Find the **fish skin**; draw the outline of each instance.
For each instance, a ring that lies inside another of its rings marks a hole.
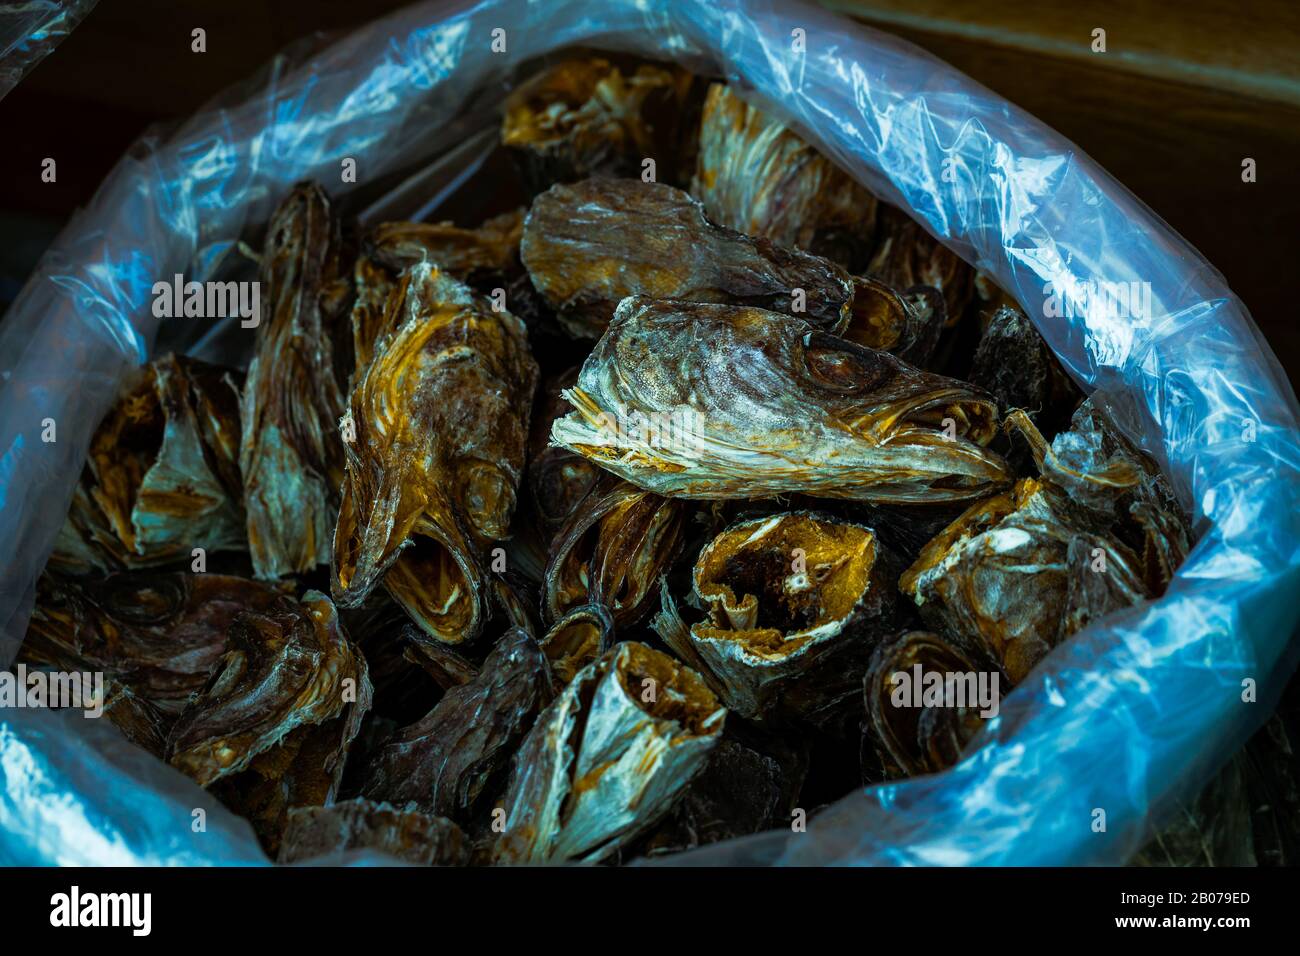
[[[500,639],[470,682],[451,688],[423,719],[397,731],[376,753],[368,767],[362,793],[367,798],[415,808],[468,825],[481,798],[491,795],[492,785],[506,773],[510,761],[539,713],[553,698],[548,662],[534,639],[521,628],[512,628]]]
[[[247,612],[238,616],[230,628],[226,653],[211,669],[206,685],[193,696],[171,730],[167,748],[169,762],[205,787],[245,770],[259,757],[273,750],[299,728],[321,725],[333,720],[350,707],[355,711],[368,709],[371,688],[364,659],[344,634],[335,607],[325,595],[308,590],[301,603],[284,597],[265,613]],[[355,702],[346,700],[349,678],[353,683]]]
[[[943,503],[979,499],[1009,485],[1014,477],[1002,458],[984,447],[996,433],[997,404],[984,393],[961,382],[911,368],[894,357],[826,334],[800,319],[755,308],[631,297],[620,303],[612,322],[584,365],[577,384],[564,395],[577,410],[553,424],[552,442],[586,457],[640,487],[664,496],[705,499],[766,497],[791,492],[880,503]],[[681,422],[656,433],[633,426],[643,422]],[[953,418],[953,440],[943,434],[941,417]]]
[[[147,568],[190,558],[194,547],[214,552],[246,549],[245,521],[239,465],[240,418],[238,392],[242,379],[239,373],[184,356],[168,354],[152,360],[132,378],[93,436],[70,510],[51,557],[51,569],[70,575]]]
[[[578,673],[538,719],[521,746],[503,803],[504,827],[491,852],[496,863],[600,862],[661,820],[693,777],[703,768],[709,753],[721,736],[726,713],[697,674],[666,655],[636,642],[620,643]],[[654,700],[645,701],[645,680],[654,682]]]
[[[726,84],[712,83],[707,92],[702,113],[699,151],[690,193],[701,201],[713,221],[751,236],[762,237],[786,247],[800,249],[832,259],[853,272],[864,263],[865,254],[872,244],[877,198],[780,122],[741,99]],[[830,250],[843,246],[843,253]]]
[[[271,219],[261,265],[262,315],[243,393],[240,465],[243,477],[249,549],[256,577],[271,580],[329,563],[335,500],[343,469],[343,442],[336,429],[344,407],[344,385],[349,371],[336,353],[336,332],[322,307],[322,296],[345,272],[339,258],[340,229],[325,191],[313,183],[299,183],[279,205]]]
[[[852,277],[833,262],[711,223],[700,203],[685,192],[661,183],[596,178],[569,185],[556,185],[535,200],[525,221],[520,253],[536,289],[556,312],[562,326],[575,338],[598,338],[622,299],[635,295],[702,302],[744,304],[798,314],[820,328],[837,332],[848,322],[855,293]]]

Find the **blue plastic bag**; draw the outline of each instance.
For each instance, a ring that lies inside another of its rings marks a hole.
[[[491,124],[505,83],[527,59],[572,45],[624,51],[721,74],[756,105],[781,117],[883,199],[909,209],[933,234],[1016,296],[1075,379],[1104,402],[1131,436],[1162,463],[1194,517],[1198,542],[1163,599],[1106,618],[1059,648],[1010,695],[963,762],[946,772],[853,793],[811,821],[806,833],[774,832],[693,851],[673,863],[1122,864],[1180,801],[1189,798],[1266,717],[1294,667],[1300,569],[1300,408],[1274,356],[1223,278],[1152,212],[1068,141],[960,73],[904,42],[809,6],[738,0],[686,0],[676,3],[486,0],[414,5],[296,61],[280,58],[250,92],[230,96],[167,136],[145,136],[59,238],[0,327],[0,538],[7,544],[0,586],[0,665],[11,662],[23,635],[35,585],[64,515],[93,430],[131,367],[147,360],[159,329],[147,303],[152,282],[180,271],[201,281],[215,272],[244,229],[263,221],[292,182],[315,177],[337,192],[339,161],[352,156],[365,180],[435,157]],[[111,727],[64,714],[14,709],[0,714],[0,863],[217,863],[265,861],[249,829],[178,773],[125,744]],[[1102,283],[1139,283],[1151,307],[1139,318],[1119,318],[1089,291]],[[58,421],[57,443],[39,440],[44,418]],[[205,833],[193,833],[194,809],[208,808]],[[492,52],[493,30],[505,30],[506,52]],[[1257,688],[1257,702],[1243,700],[1247,680]]]

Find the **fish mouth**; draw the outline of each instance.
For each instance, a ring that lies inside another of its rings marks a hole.
[[[863,599],[871,583],[877,552],[874,534],[863,526],[835,523],[796,513],[748,521],[723,532],[702,551],[694,572],[694,588],[710,613],[710,622],[696,625],[692,633],[698,638],[729,641],[739,644],[751,659],[768,662],[784,660],[806,645],[839,632]],[[802,553],[798,568],[790,563],[791,553]]]
[[[898,402],[896,415],[886,422],[887,442],[892,443],[931,444],[934,439],[948,443],[961,439],[983,448],[996,436],[999,427],[997,403],[990,398],[985,398],[959,387],[946,387]]]
[[[471,553],[459,536],[448,533],[431,521],[425,520],[418,523],[409,544],[387,570],[383,582],[388,593],[407,613],[419,628],[412,636],[452,645],[464,643],[476,637],[484,616],[481,573]]]

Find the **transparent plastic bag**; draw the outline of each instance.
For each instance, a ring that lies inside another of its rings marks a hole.
[[[145,137],[55,243],[0,328],[0,535],[7,543],[0,594],[0,665],[13,659],[30,611],[34,584],[63,519],[90,436],[127,370],[150,355],[159,330],[147,303],[152,282],[180,271],[200,281],[218,269],[242,232],[261,223],[292,182],[316,177],[337,193],[340,158],[355,157],[364,181],[412,167],[464,142],[469,127],[490,125],[507,81],[528,59],[574,45],[633,53],[720,74],[756,104],[782,117],[880,197],[910,210],[930,231],[1018,298],[1073,376],[1108,405],[1129,434],[1164,465],[1196,520],[1197,544],[1163,599],[1107,618],[1062,646],[1010,695],[965,760],[945,773],[855,792],[813,819],[806,833],[772,832],[675,856],[673,863],[1122,864],[1180,801],[1188,799],[1268,715],[1295,663],[1300,531],[1300,408],[1276,360],[1224,278],[1154,214],[1068,141],[960,73],[905,42],[809,6],[742,0],[686,0],[676,3],[488,0],[414,5],[297,60],[278,59],[250,92],[228,97],[169,134]],[[204,834],[191,834],[191,811],[212,801],[173,770],[125,747],[109,726],[49,712],[16,709],[0,715],[0,862],[235,862],[264,860],[245,824],[213,807]],[[1144,321],[1121,320],[1070,292],[1100,281],[1147,283],[1152,305]],[[1044,314],[1048,283],[1080,309],[1071,318]],[[41,443],[41,421],[57,420],[58,442]],[[491,52],[496,29],[505,30],[506,53]],[[1247,678],[1257,685],[1258,702],[1242,701]]]
[[[98,0],[26,0],[0,6],[0,100],[9,92],[74,29],[94,7]]]

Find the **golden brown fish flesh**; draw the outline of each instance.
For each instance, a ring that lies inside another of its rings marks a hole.
[[[742,520],[726,529],[701,550],[693,571],[694,593],[709,616],[685,631],[669,605],[656,623],[656,630],[673,651],[699,667],[728,709],[747,719],[795,720],[833,731],[856,706],[868,662],[877,641],[897,627],[897,563],[868,527],[826,515],[795,512]]]
[[[557,688],[561,690],[581,671],[613,646],[615,639],[615,621],[608,609],[601,604],[587,604],[574,607],[557,620],[540,642],[541,650],[547,658]]]
[[[332,324],[322,306],[322,293],[334,286],[347,267],[339,261],[339,228],[324,190],[306,182],[295,187],[273,214],[261,263],[261,281],[266,309],[256,333],[255,353],[249,367],[243,395],[240,464],[243,477],[249,548],[257,578],[270,579],[310,570],[329,561],[335,499],[343,471],[343,440],[337,426],[344,407],[344,388],[349,370],[340,360],[336,338],[347,334]]]
[[[504,803],[504,827],[494,848],[496,862],[598,862],[656,823],[703,765],[722,732],[726,713],[698,675],[664,654],[639,643],[621,643],[582,670],[540,717],[520,748]]]
[[[347,467],[335,537],[332,591],[340,606],[357,607],[381,581],[428,637],[451,644],[469,640],[477,633],[486,614],[482,548],[507,536],[522,470],[530,407],[539,371],[528,350],[524,326],[507,311],[496,312],[466,287],[427,262],[409,268],[388,307],[400,319],[354,388],[343,428],[355,431],[347,447]]]
[[[1142,576],[1153,597],[1161,595],[1191,547],[1191,531],[1173,490],[1153,462],[1130,442],[1103,411],[1089,399],[1076,410],[1069,429],[1058,434],[1049,445],[1024,411],[1012,411],[1006,423],[1024,438],[1044,479],[1058,486],[1071,499],[1111,526],[1113,533],[1139,556]]]
[[[365,663],[341,629],[336,610],[326,596],[308,590],[301,604],[283,597],[266,613],[247,612],[236,618],[229,631],[227,650],[211,671],[205,686],[193,697],[173,727],[168,744],[169,761],[205,787],[248,768],[259,757],[283,745],[298,728],[319,727],[368,703],[371,691]],[[334,769],[341,773],[341,762]]]
[[[643,488],[669,498],[760,498],[790,492],[882,503],[936,504],[981,498],[1009,484],[1013,476],[1002,458],[984,447],[997,432],[997,404],[986,394],[961,382],[911,368],[894,357],[818,331],[802,320],[755,308],[632,298],[621,303],[612,323],[583,366],[577,385],[564,394],[577,410],[553,425],[553,440]]]

